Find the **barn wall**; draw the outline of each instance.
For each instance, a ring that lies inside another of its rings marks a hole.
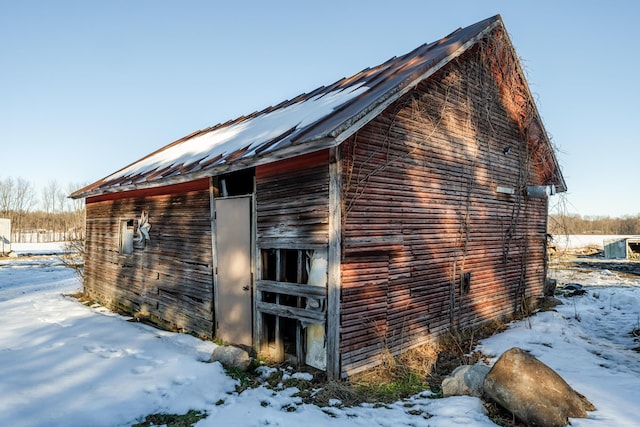
[[[89,295],[107,306],[145,317],[166,328],[190,331],[211,338],[213,331],[213,296],[211,226],[210,217],[209,179],[198,181],[160,189],[120,193],[88,199],[86,207],[86,244],[84,289]],[[120,248],[121,220],[138,220],[144,210],[149,214],[150,240],[143,245],[135,242],[132,254],[122,254]]]
[[[377,355],[383,347],[395,353],[426,342],[452,326],[465,327],[510,314],[521,307],[524,297],[540,295],[545,275],[545,242],[547,205],[545,199],[527,199],[524,190],[527,185],[544,184],[511,111],[507,111],[494,76],[482,65],[480,48],[475,48],[417,87],[343,144],[343,247],[341,309],[341,338],[342,372],[352,373],[377,363]],[[468,292],[460,286],[465,273],[470,275]]]

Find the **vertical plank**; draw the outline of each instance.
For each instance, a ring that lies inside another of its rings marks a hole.
[[[284,361],[284,346],[283,341],[281,335],[281,322],[282,320],[280,316],[275,316],[275,347],[274,358],[278,361]],[[277,280],[281,280],[282,274],[281,267],[282,263],[281,256],[281,251],[276,251],[276,276]],[[281,299],[281,294],[276,293],[276,304],[280,305]]]
[[[216,322],[216,319],[219,312],[218,301],[219,301],[218,294],[217,274],[216,270],[217,262],[216,240],[215,211],[215,197],[218,191],[214,184],[213,178],[210,178],[209,183],[209,194],[210,216],[211,238],[212,263],[211,268],[213,292],[213,308],[212,312],[213,334],[214,337],[217,333],[218,326]]]
[[[251,234],[253,242],[252,243],[252,258],[254,261],[251,287],[252,285],[253,317],[253,329],[254,333],[253,338],[253,345],[259,354],[262,350],[263,344],[263,332],[261,316],[257,309],[257,304],[261,299],[261,295],[259,295],[256,284],[258,280],[262,278],[262,256],[257,247],[257,213],[256,215],[257,208],[256,195],[257,181],[254,175],[253,186],[252,208],[251,217],[251,224],[252,230]]]
[[[341,233],[342,221],[341,217],[342,181],[341,171],[342,169],[340,149],[331,149],[329,169],[329,236],[328,259],[328,277],[327,326],[327,377],[337,379],[340,375],[340,354],[339,349],[340,335],[340,306],[341,270]]]

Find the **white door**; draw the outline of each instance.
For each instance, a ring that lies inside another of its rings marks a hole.
[[[237,344],[252,345],[252,303],[251,250],[251,196],[215,198],[216,221],[217,293],[218,300],[216,306],[217,337],[226,342]]]

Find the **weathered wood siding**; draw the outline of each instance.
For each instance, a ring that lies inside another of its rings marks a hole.
[[[86,207],[86,244],[84,289],[89,295],[107,306],[133,314],[144,316],[166,328],[189,331],[208,337],[213,337],[213,297],[212,254],[209,188],[208,179],[153,190],[125,192],[88,199]],[[119,241],[120,220],[139,218],[143,210],[149,213],[150,239],[143,248],[136,248],[131,255],[120,254]]]
[[[324,150],[319,152],[269,164],[256,168],[256,204],[257,226],[257,247],[264,248],[312,249],[319,248],[326,248],[328,244],[328,212],[329,176],[328,151]]]
[[[262,250],[298,250],[297,273],[290,277],[280,276],[279,267],[274,266],[270,274],[262,269],[261,261],[256,263],[256,305],[254,335],[254,344],[259,352],[278,358],[283,356],[283,329],[285,324],[292,325],[287,319],[295,319],[295,335],[299,337],[295,352],[298,358],[304,358],[302,322],[325,324],[327,311],[325,303],[320,303],[317,309],[301,303],[307,298],[326,302],[327,288],[306,285],[302,272],[305,267],[307,254],[312,250],[327,249],[329,240],[329,155],[327,149],[315,153],[256,167],[256,235],[259,261],[262,256]],[[268,326],[263,322],[265,314],[276,316],[273,326],[274,342],[268,343]],[[298,301],[294,308],[288,301]],[[275,295],[273,299],[264,296]],[[271,276],[274,280],[267,280]]]
[[[465,327],[510,314],[521,307],[524,297],[540,295],[545,275],[545,240],[547,207],[546,200],[525,198],[525,186],[542,184],[518,126],[505,108],[494,76],[483,66],[479,49],[475,49],[449,65],[394,104],[343,144],[343,244],[340,347],[343,373],[352,373],[377,363],[380,349],[385,348],[396,353],[427,342],[451,326]],[[461,278],[465,272],[470,274],[469,292],[461,290]],[[496,192],[497,186],[514,189],[513,195]]]

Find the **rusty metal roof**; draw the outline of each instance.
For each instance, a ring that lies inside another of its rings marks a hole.
[[[172,184],[220,174],[336,146],[367,123],[394,101],[458,56],[498,26],[503,26],[500,15],[490,18],[456,31],[436,42],[425,44],[402,56],[393,58],[373,68],[367,68],[352,76],[255,113],[190,134],[154,152],[110,175],[73,193],[70,197],[77,198],[113,192]]]

